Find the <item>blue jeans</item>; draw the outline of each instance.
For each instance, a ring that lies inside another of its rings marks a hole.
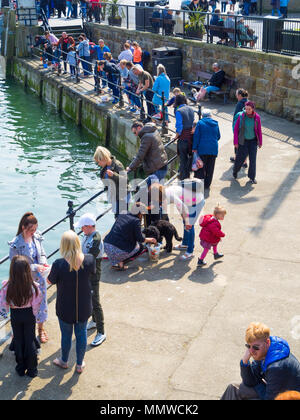
[[[64,363],[67,363],[72,343],[73,326],[74,330],[76,339],[76,350],[77,364],[82,365],[86,350],[87,344],[87,322],[81,322],[73,324],[69,324],[59,319],[59,323],[61,331],[61,358]]]
[[[168,170],[167,165],[166,165],[161,168],[153,173],[154,174],[149,175],[146,182],[147,182],[148,187],[153,183],[159,182],[165,178]]]
[[[73,9],[71,1],[67,1],[66,3],[67,9],[67,13],[66,11],[67,17],[71,17],[69,16],[72,15],[73,11]]]
[[[194,248],[195,236],[195,232],[194,225],[196,222],[205,203],[203,198],[201,202],[196,204],[192,206],[188,206],[189,218],[189,222],[192,226],[190,230],[185,229],[185,222],[184,225],[184,233],[182,243],[182,245],[186,245],[188,247],[186,252],[189,253],[193,253]]]

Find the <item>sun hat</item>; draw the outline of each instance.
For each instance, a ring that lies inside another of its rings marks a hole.
[[[74,227],[77,228],[81,228],[84,226],[95,226],[96,224],[96,217],[91,213],[85,213],[80,217],[79,221],[74,224]]]

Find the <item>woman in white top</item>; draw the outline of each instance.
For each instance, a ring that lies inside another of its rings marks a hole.
[[[184,260],[192,259],[193,255],[195,236],[194,226],[197,221],[201,211],[204,206],[204,190],[203,181],[199,179],[187,179],[178,183],[165,187],[157,183],[152,184],[149,190],[151,199],[151,203],[149,203],[153,212],[162,205],[163,213],[167,213],[166,208],[167,204],[175,204],[175,205],[183,220],[184,233],[182,243],[173,249],[186,250],[185,254],[181,258]]]

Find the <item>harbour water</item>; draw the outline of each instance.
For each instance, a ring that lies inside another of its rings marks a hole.
[[[27,211],[32,211],[39,220],[39,230],[43,230],[66,215],[68,200],[73,200],[75,208],[100,190],[102,186],[98,176],[99,170],[93,160],[94,151],[99,144],[96,137],[76,126],[74,122],[59,114],[51,105],[44,103],[35,95],[25,91],[23,87],[13,80],[7,80],[0,78],[0,193],[1,200],[0,211],[0,259],[8,255],[8,247],[7,242],[15,236],[20,218]],[[70,227],[67,220],[52,231],[46,234],[44,244],[47,254],[58,248],[61,234]],[[98,215],[108,207],[104,194],[84,208],[79,215],[88,211]],[[114,220],[112,213],[108,213],[97,224],[98,230],[103,234],[108,231]],[[8,276],[9,262],[0,265],[0,283]]]

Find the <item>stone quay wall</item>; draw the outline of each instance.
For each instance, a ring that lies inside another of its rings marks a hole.
[[[248,89],[251,99],[256,102],[258,108],[274,115],[300,123],[300,67],[300,62],[290,57],[277,54],[266,53],[248,49],[227,47],[204,42],[173,37],[164,37],[158,34],[128,30],[123,28],[111,27],[101,24],[89,23],[87,27],[90,37],[95,43],[99,38],[103,38],[112,51],[114,57],[117,57],[127,39],[135,40],[140,43],[141,47],[151,53],[152,49],[165,46],[181,48],[183,56],[183,78],[187,81],[197,80],[199,71],[206,71],[211,72],[211,67],[214,62],[219,62],[229,78],[236,79],[236,86]]]

